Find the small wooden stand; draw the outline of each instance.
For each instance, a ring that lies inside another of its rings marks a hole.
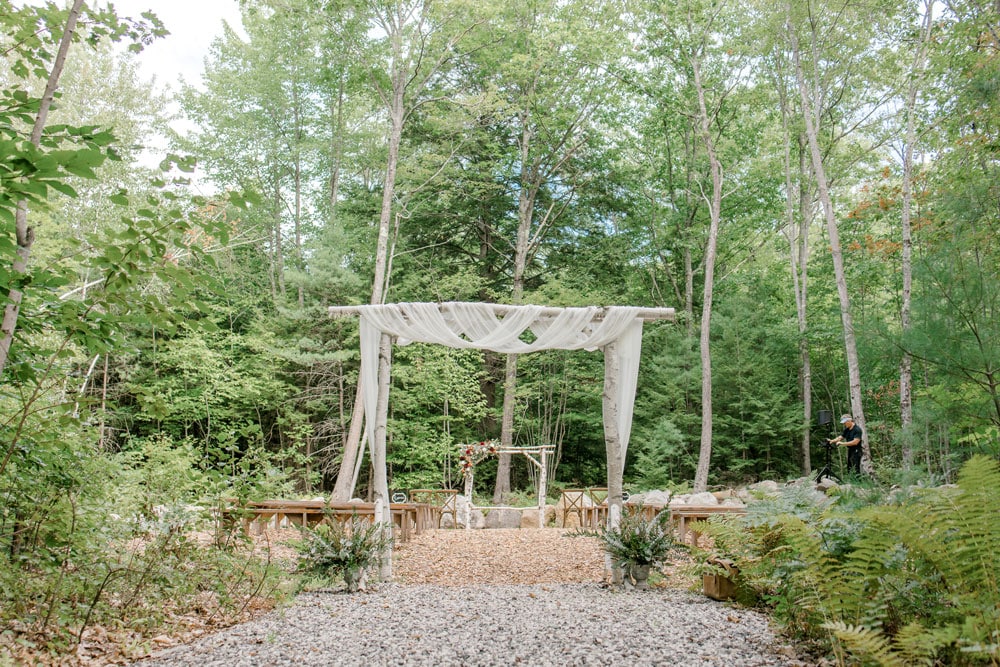
[[[736,590],[734,580],[738,573],[738,569],[732,560],[720,558],[713,558],[708,561],[708,564],[722,570],[724,574],[716,572],[703,574],[703,589],[706,596],[719,601],[734,598]]]

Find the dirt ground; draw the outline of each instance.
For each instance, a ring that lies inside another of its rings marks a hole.
[[[464,585],[469,584],[526,584],[600,582],[605,580],[604,557],[597,538],[575,535],[563,529],[536,529],[434,530],[425,532],[398,546],[394,553],[394,578],[399,582],[413,584]],[[679,565],[664,567],[664,581],[674,585],[687,586],[690,582],[677,572]]]
[[[429,530],[395,545],[393,553],[393,580],[405,584],[432,584],[450,586],[477,584],[528,584],[600,582],[605,580],[604,556],[597,538],[577,535],[571,531],[559,528],[527,529],[443,529]],[[288,567],[295,561],[296,553],[287,543],[298,538],[298,532],[294,530],[268,531],[255,538],[258,550],[270,550],[272,558]],[[679,571],[689,561],[686,552],[678,552],[673,563],[663,568],[661,584],[687,588],[693,581]]]

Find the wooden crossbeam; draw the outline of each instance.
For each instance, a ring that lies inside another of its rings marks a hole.
[[[675,308],[641,308],[637,311],[636,318],[646,321],[671,320],[675,319]],[[363,305],[357,306],[329,306],[328,311],[329,315],[335,317],[359,315],[363,308],[370,307]],[[479,305],[489,305],[496,315],[506,315],[515,311],[523,306],[504,304],[484,304]],[[558,316],[566,308],[560,307],[543,307],[540,311],[540,316],[550,318]],[[593,321],[600,321],[604,319],[605,313],[614,306],[599,307],[593,318]],[[449,302],[436,304],[446,313],[449,309]],[[395,304],[401,307],[405,315],[405,304]]]

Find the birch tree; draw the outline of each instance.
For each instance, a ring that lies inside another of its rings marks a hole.
[[[882,110],[888,96],[884,88],[869,84],[869,96],[863,100],[852,100],[856,106],[846,109],[838,119],[844,122],[839,126],[829,127],[828,116],[824,116],[826,95],[830,92],[830,78],[836,79],[841,86],[839,94],[846,95],[854,84],[853,78],[866,71],[873,71],[872,62],[877,59],[877,50],[871,39],[862,38],[869,33],[860,26],[871,19],[871,7],[849,4],[834,13],[820,3],[793,8],[791,4],[785,3],[786,29],[809,153],[811,170],[828,234],[842,321],[845,352],[848,368],[851,414],[863,430],[862,449],[862,468],[867,474],[872,471],[869,432],[865,425],[860,364],[842,247],[827,168],[827,157],[820,143],[820,135],[825,131],[840,139],[867,122]],[[826,60],[827,50],[834,50],[839,54],[836,60]],[[892,20],[887,16],[879,16],[880,20]]]
[[[802,404],[802,430],[800,448],[801,471],[805,476],[811,472],[812,408],[813,383],[811,354],[808,333],[808,317],[810,230],[815,219],[815,200],[807,141],[801,129],[799,107],[796,103],[797,83],[782,43],[773,44],[769,56],[765,58],[765,72],[774,87],[781,117],[782,153],[785,196],[785,216],[782,232],[789,245],[789,259],[793,293],[795,298],[801,368],[799,372],[799,385]]]
[[[26,188],[23,194],[12,202],[14,206],[14,236],[16,251],[9,274],[13,280],[9,280],[6,302],[2,322],[0,326],[0,375],[5,368],[16,328],[23,292],[18,284],[28,272],[28,264],[35,239],[35,231],[28,223],[28,193],[35,188]],[[47,81],[34,118],[29,138],[30,145],[37,151],[41,148],[42,134],[47,122],[48,116],[71,45],[83,5],[83,0],[75,0],[70,8],[58,42],[56,54],[49,70]],[[35,201],[42,202],[48,187],[55,187],[56,183],[41,181],[42,197]],[[92,158],[104,161],[99,153]],[[17,35],[16,40],[27,36]],[[58,28],[53,25],[50,30]],[[27,29],[34,27],[29,24]]]
[[[370,0],[362,5],[383,49],[359,55],[368,59],[378,52],[382,60],[368,63],[372,76],[371,81],[380,101],[386,124],[385,132],[386,158],[378,226],[370,304],[384,304],[389,283],[391,234],[397,231],[401,213],[396,204],[396,186],[404,127],[409,117],[423,105],[436,100],[434,86],[447,68],[460,55],[458,45],[479,23],[463,2],[434,4],[429,0]],[[335,501],[348,499],[353,488],[353,473],[360,449],[363,413],[359,380],[347,442],[332,497]]]
[[[912,234],[913,183],[913,165],[917,134],[916,130],[918,97],[923,84],[933,20],[934,0],[925,0],[919,38],[913,56],[903,111],[905,120],[904,141],[902,155],[901,211],[900,216],[902,244],[902,289],[900,309],[900,322],[902,337],[906,339],[911,328],[912,292],[913,269],[912,264],[913,241]],[[907,430],[913,423],[912,354],[904,348],[900,363],[900,417],[902,430]],[[912,467],[913,453],[909,438],[903,438],[902,459],[904,468]]]
[[[493,59],[496,69],[492,76],[507,116],[516,174],[511,185],[511,194],[516,202],[517,230],[512,244],[511,303],[523,303],[528,270],[552,230],[574,200],[580,176],[573,165],[587,145],[595,111],[609,98],[609,88],[602,71],[614,55],[616,47],[607,39],[613,32],[614,13],[601,3],[569,2],[523,2],[510,2],[508,36],[504,42],[503,59]],[[510,353],[505,361],[501,435],[501,448],[509,447],[513,442],[518,356]],[[500,454],[493,501],[498,504],[510,490],[510,454]]]
[[[5,279],[0,287],[7,291],[0,328],[0,375],[7,365],[24,295],[23,285],[30,274],[29,264],[37,232],[29,222],[30,207],[44,208],[49,192],[60,192],[74,196],[76,192],[62,181],[69,174],[93,178],[94,171],[109,155],[106,148],[114,137],[101,128],[63,128],[51,133],[47,128],[49,116],[72,45],[86,38],[96,42],[103,38],[132,40],[135,50],[141,50],[143,42],[163,33],[162,25],[152,16],[143,21],[122,21],[113,12],[91,10],[80,0],[74,0],[65,13],[51,12],[47,8],[25,7],[16,10],[5,0],[0,6],[6,58],[13,74],[25,84],[9,98],[19,104],[7,104],[0,112],[0,125],[9,136],[24,138],[24,147],[2,156],[5,165],[0,196],[0,218],[12,224],[10,268],[3,272]],[[31,99],[25,91],[32,77],[44,71],[44,89],[39,99]],[[24,122],[31,126],[25,136],[22,129]],[[79,28],[81,17],[85,19],[82,35]]]
[[[700,176],[689,180],[687,198],[700,199],[708,214],[708,224],[703,243],[701,307],[699,337],[701,376],[701,427],[698,462],[694,482],[694,490],[703,491],[707,486],[711,460],[713,423],[712,388],[711,325],[719,239],[721,226],[724,178],[718,143],[725,140],[719,119],[730,94],[744,83],[739,73],[743,68],[738,50],[729,49],[728,53],[716,42],[716,34],[727,29],[721,26],[726,20],[726,3],[707,5],[696,1],[679,4],[654,3],[650,32],[659,38],[652,50],[671,65],[666,71],[684,84],[682,89],[694,99],[687,102],[686,117],[698,146],[690,155],[706,161],[704,181]],[[685,262],[688,299],[693,292],[694,272],[689,255]]]

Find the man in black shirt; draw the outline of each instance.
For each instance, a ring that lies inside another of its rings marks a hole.
[[[848,448],[848,472],[860,475],[862,430],[854,421],[852,415],[846,414],[842,416],[840,421],[844,428],[842,435],[832,440],[826,441],[831,444],[839,444]]]

